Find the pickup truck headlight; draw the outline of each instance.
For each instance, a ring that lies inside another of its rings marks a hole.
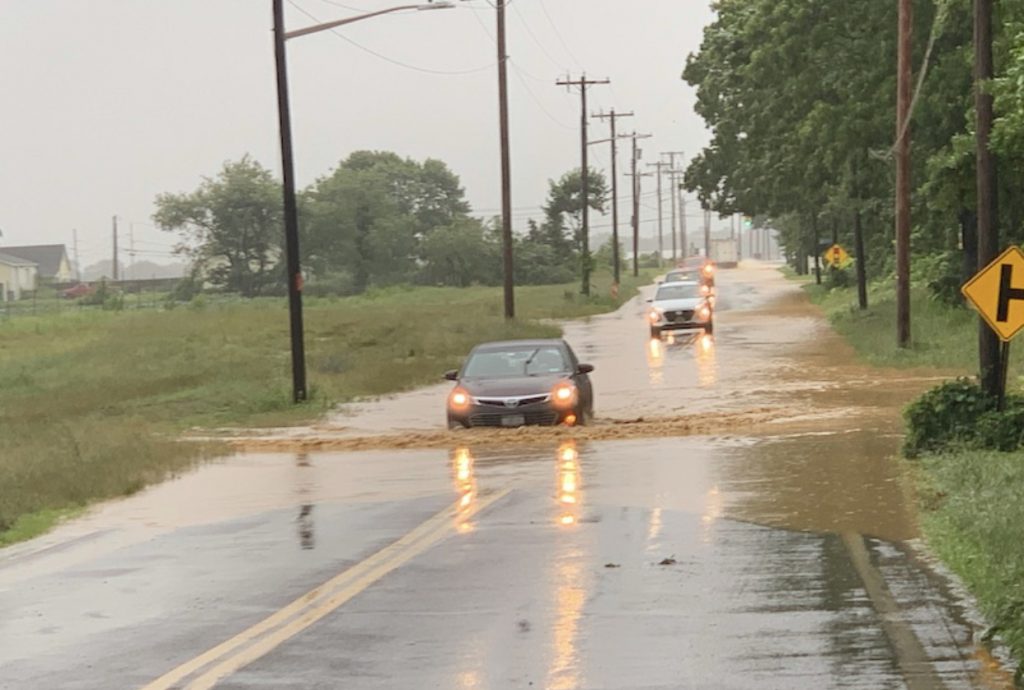
[[[712,313],[711,307],[706,302],[698,307],[696,313],[699,321],[707,321],[711,319]]]
[[[648,313],[648,318],[652,323],[656,323],[661,320],[663,315],[662,311],[656,308],[652,308]]]

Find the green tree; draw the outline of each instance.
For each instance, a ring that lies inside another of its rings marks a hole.
[[[421,251],[423,261],[422,278],[427,284],[465,287],[475,284],[494,285],[501,281],[500,246],[493,236],[489,235],[481,221],[464,217],[445,227],[435,229],[423,239]]]
[[[429,160],[421,164],[387,152],[360,151],[352,154],[328,175],[318,180],[303,193],[303,257],[314,277],[343,273],[351,276],[353,289],[359,293],[371,284],[390,284],[412,280],[418,275],[423,240],[439,228],[448,228],[467,220],[469,208],[457,178],[441,161]]]
[[[183,240],[179,251],[189,256],[195,265],[201,268],[209,282],[248,297],[260,294],[278,278],[277,265],[282,255],[280,246],[282,222],[280,185],[264,167],[246,155],[239,161],[226,163],[216,177],[205,178],[195,192],[180,194],[162,194],[157,197],[153,220],[162,230],[179,233]]]

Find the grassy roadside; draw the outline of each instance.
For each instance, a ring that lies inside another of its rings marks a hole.
[[[1024,452],[1005,453],[971,450],[957,450],[910,461],[918,488],[924,534],[935,553],[958,575],[975,597],[982,612],[1017,660],[1024,659],[1024,540],[1021,529],[1024,524]],[[901,350],[895,345],[895,297],[891,286],[873,286],[869,296],[870,309],[862,312],[856,308],[856,292],[852,289],[832,289],[808,284],[804,289],[824,311],[837,331],[854,347],[860,357],[875,366],[900,368],[929,367],[946,371],[953,375],[973,375],[977,367],[977,316],[970,310],[953,308],[931,299],[925,290],[915,290],[912,296],[912,320],[913,348]],[[1022,359],[1019,355],[1011,361],[1009,384],[1016,389],[1024,387]]]
[[[500,288],[392,288],[353,298],[306,299],[305,322],[311,401],[303,406],[291,405],[287,307],[284,300],[220,303],[198,301],[171,311],[69,312],[0,321],[0,544],[35,536],[65,514],[93,501],[128,494],[191,466],[222,449],[175,442],[181,431],[194,427],[288,425],[312,420],[340,401],[389,393],[440,380],[441,372],[456,366],[471,346],[484,339],[557,336],[561,330],[549,320],[575,318],[610,311],[631,297],[654,273],[649,272],[638,279],[625,278],[617,298],[610,297],[611,276],[598,273],[591,298],[581,298],[576,285],[523,287],[517,290],[517,321],[504,321]]]

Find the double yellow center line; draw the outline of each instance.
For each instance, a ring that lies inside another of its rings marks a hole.
[[[513,489],[507,488],[481,497],[468,508],[450,507],[436,514],[401,538],[297,599],[263,620],[204,653],[181,665],[141,688],[141,690],[170,690],[189,677],[199,674],[184,687],[188,690],[210,690],[220,681],[260,658],[340,607],[386,575],[428,550],[456,529],[456,517],[464,521],[505,497]]]

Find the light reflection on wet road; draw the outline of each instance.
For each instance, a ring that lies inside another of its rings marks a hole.
[[[436,542],[363,586],[343,605],[293,636],[259,633],[269,650],[220,682],[217,688],[750,688],[947,688],[998,687],[980,680],[964,612],[937,575],[906,544],[917,535],[912,500],[891,457],[900,442],[894,409],[929,381],[930,373],[882,382],[868,369],[848,364],[849,354],[791,286],[767,268],[722,274],[718,338],[644,339],[642,301],[615,314],[568,327],[566,337],[596,368],[599,414],[615,420],[676,412],[715,414],[771,404],[792,408],[785,421],[708,437],[644,438],[610,442],[566,437],[500,449],[473,436],[444,450],[261,454],[229,459],[108,506],[33,543],[6,550],[0,558],[0,688],[138,688],[218,645],[425,524],[450,505]],[[410,429],[436,423],[438,388],[378,403],[343,418],[353,428],[378,431],[390,413]],[[231,651],[165,687],[189,687],[212,663],[231,662]]]

